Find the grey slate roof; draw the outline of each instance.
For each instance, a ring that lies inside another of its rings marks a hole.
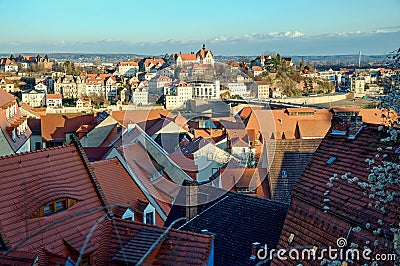
[[[268,248],[275,248],[278,243],[288,208],[287,204],[255,197],[234,193],[228,192],[216,201],[208,203],[206,209],[205,206],[198,206],[202,211],[192,219],[177,229],[198,233],[205,229],[214,234],[215,240],[215,265],[255,265],[256,261],[250,259],[252,243],[257,242],[268,245]],[[167,220],[166,225],[178,217],[185,216],[185,207],[174,205]],[[213,187],[208,187],[212,194]],[[215,188],[213,190],[220,190]]]

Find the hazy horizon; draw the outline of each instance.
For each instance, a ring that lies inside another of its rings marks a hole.
[[[150,4],[140,1],[115,1],[111,3],[105,0],[56,2],[48,0],[36,1],[23,0],[15,1],[0,0],[0,9],[16,12],[3,12],[3,21],[7,21],[7,27],[0,27],[0,53],[16,54],[21,53],[90,53],[117,54],[156,54],[187,53],[198,50],[204,42],[216,55],[252,55],[261,54],[267,51],[274,51],[286,55],[327,55],[356,54],[361,50],[363,54],[386,54],[398,48],[400,41],[400,1],[392,0],[381,1],[382,10],[377,10],[375,0],[351,1],[339,0],[334,3],[314,0],[303,2],[294,0],[278,1],[255,1],[243,3],[242,1],[217,1],[187,2],[154,0]]]

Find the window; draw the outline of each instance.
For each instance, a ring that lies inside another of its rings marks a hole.
[[[66,207],[66,200],[60,200],[62,201],[57,201],[56,204],[56,212],[59,211],[64,210]]]
[[[43,208],[44,216],[49,215],[54,212],[54,205],[52,204],[48,204],[50,205],[45,205]]]
[[[50,202],[40,208],[35,212],[30,215],[30,218],[35,218],[49,216],[55,214],[55,213],[63,211],[71,207],[77,203],[77,200],[69,198],[63,198],[55,201]]]
[[[82,257],[81,261],[79,265],[82,266],[88,266],[93,264],[92,254],[88,254],[83,256]]]
[[[147,212],[149,213],[145,213],[145,223],[148,224],[154,224],[154,212]]]

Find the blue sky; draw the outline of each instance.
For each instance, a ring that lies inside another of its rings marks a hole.
[[[70,52],[159,54],[197,50],[204,41],[215,54],[236,55],[253,55],[268,51],[274,51],[289,55],[345,54],[356,53],[361,50],[366,54],[383,54],[395,49],[400,45],[400,0],[371,0],[336,1],[308,0],[274,1],[268,0],[232,1],[187,1],[169,0],[137,1],[71,0],[67,1],[33,0],[0,0],[0,8],[4,25],[0,29],[0,53],[37,52]]]

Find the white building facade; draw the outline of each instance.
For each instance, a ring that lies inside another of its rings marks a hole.
[[[219,99],[220,97],[220,83],[218,80],[211,83],[192,83],[193,89],[193,98],[198,99]]]

